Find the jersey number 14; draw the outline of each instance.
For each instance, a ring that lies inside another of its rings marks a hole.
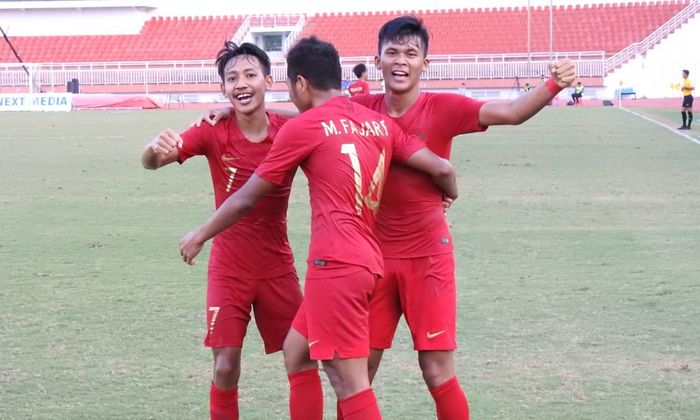
[[[385,150],[382,149],[378,162],[371,179],[368,193],[363,196],[362,179],[362,174],[361,167],[355,144],[341,144],[341,153],[349,156],[350,162],[354,173],[355,195],[355,209],[357,215],[361,215],[364,203],[372,212],[376,212],[378,209],[382,191],[383,183],[383,179],[385,175]]]

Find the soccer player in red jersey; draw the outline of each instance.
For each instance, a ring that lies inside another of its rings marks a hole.
[[[393,158],[415,169],[425,171],[448,197],[457,197],[455,174],[449,163],[430,152],[419,139],[407,135],[386,117],[350,102],[341,92],[341,69],[338,54],[332,45],[312,37],[303,39],[289,50],[287,60],[288,84],[291,98],[302,114],[286,124],[278,134],[270,153],[246,184],[225,202],[207,222],[183,237],[180,243],[181,254],[186,262],[191,263],[206,241],[230,225],[237,222],[265,195],[289,184],[296,168],[300,166],[308,178],[312,215],[312,223],[304,301],[295,319],[284,346],[285,361],[290,377],[290,411],[292,419],[322,419],[321,388],[315,361],[321,360],[338,399],[341,412],[346,420],[369,420],[381,418],[368,376],[367,358],[369,351],[369,301],[377,279],[383,272],[382,257],[373,227],[384,184],[384,177]]]
[[[413,338],[423,376],[434,400],[439,420],[466,419],[469,415],[467,399],[455,376],[454,357],[456,346],[456,301],[455,266],[452,240],[443,211],[443,195],[424,175],[395,162],[390,168],[376,226],[377,233],[385,259],[385,275],[378,282],[370,307],[370,322],[371,350],[369,360],[370,378],[374,378],[385,349],[390,348],[399,319],[404,315]],[[443,158],[449,158],[452,140],[457,135],[483,131],[492,125],[516,125],[528,120],[543,108],[564,88],[571,85],[575,78],[575,67],[566,59],[551,65],[549,80],[514,101],[482,102],[457,94],[421,92],[419,85],[420,76],[430,64],[427,58],[429,39],[427,30],[420,19],[410,16],[402,16],[386,23],[378,34],[378,55],[374,60],[386,83],[387,94],[355,96],[349,99],[388,116],[409,133],[421,138],[429,149]],[[220,109],[202,118],[212,124],[227,117],[228,111]]]
[[[277,189],[259,202],[243,220],[222,232],[213,243],[209,262],[206,300],[207,310],[207,332],[204,345],[212,348],[214,361],[213,377],[210,389],[210,414],[212,419],[238,419],[238,382],[241,366],[241,351],[252,307],[267,354],[281,350],[292,321],[302,300],[302,296],[293,262],[293,255],[287,239],[286,213],[290,189],[286,186]],[[167,128],[148,145],[141,159],[145,168],[154,169],[175,162],[183,163],[191,157],[201,155],[207,158],[213,183],[216,208],[245,184],[272,147],[273,139],[287,120],[273,113],[266,113],[264,99],[266,90],[271,86],[270,61],[266,53],[253,44],[236,45],[228,41],[218,54],[216,62],[222,82],[222,92],[234,107],[234,116],[215,126],[192,127],[180,135]]]
[[[360,63],[353,67],[353,72],[356,76],[359,79],[353,83],[348,87],[349,96],[353,96],[369,94],[370,92],[369,84],[367,83],[368,73],[367,68],[364,64]]]
[[[455,266],[452,240],[443,212],[443,194],[421,173],[399,163],[392,163],[377,219],[376,228],[384,256],[385,276],[378,280],[370,308],[370,323],[371,351],[369,359],[370,379],[375,377],[384,349],[390,348],[399,319],[404,316],[411,332],[423,377],[434,399],[438,420],[469,419],[468,402],[455,376],[454,353],[456,346],[456,307]],[[423,139],[427,147],[439,156],[449,158],[453,137],[461,134],[484,131],[491,125],[514,125],[526,121],[549,103],[558,92],[572,83],[575,77],[575,69],[567,59],[551,65],[551,77],[545,84],[513,101],[484,103],[456,94],[420,92],[419,79],[430,63],[427,58],[429,35],[421,20],[412,16],[403,16],[385,23],[378,35],[378,55],[374,61],[386,83],[387,94],[359,96],[350,99],[391,118],[408,133]]]

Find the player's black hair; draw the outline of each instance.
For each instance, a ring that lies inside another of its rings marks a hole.
[[[287,53],[287,77],[292,83],[296,83],[297,76],[301,75],[309,81],[310,85],[316,89],[325,91],[335,89],[341,89],[342,78],[340,61],[338,52],[332,44],[321,40],[314,36],[303,38],[294,45]]]
[[[367,68],[365,64],[360,63],[355,66],[354,67],[352,71],[357,76],[355,77],[360,78],[366,71],[367,73]]]
[[[687,76],[689,76],[689,70],[685,69],[681,71]]]
[[[227,63],[232,59],[239,56],[244,55],[252,56],[257,58],[262,68],[263,74],[266,76],[270,75],[271,71],[271,66],[269,56],[260,48],[258,46],[251,43],[243,43],[240,46],[230,41],[226,41],[223,48],[219,51],[215,62],[218,69],[218,74],[224,82],[226,67]]]
[[[381,28],[378,35],[378,55],[381,55],[382,46],[388,42],[393,42],[400,45],[406,44],[417,37],[421,40],[424,56],[428,55],[429,36],[427,29],[424,25],[422,19],[414,16],[401,16],[384,24]]]

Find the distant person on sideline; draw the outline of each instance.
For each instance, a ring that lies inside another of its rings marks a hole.
[[[367,68],[365,64],[360,63],[353,68],[353,72],[358,79],[349,86],[347,90],[350,96],[362,95],[369,94],[370,92],[369,84],[367,82],[368,76],[368,72]]]
[[[693,93],[694,87],[692,82],[689,78],[689,70],[685,69],[682,72],[683,82],[681,88],[683,96],[682,109],[681,113],[682,117],[682,125],[678,130],[690,130],[693,117],[692,109],[693,101]]]
[[[577,82],[574,92],[571,96],[574,105],[575,105],[580,103],[580,99],[582,98],[584,90],[585,89],[581,82]]]

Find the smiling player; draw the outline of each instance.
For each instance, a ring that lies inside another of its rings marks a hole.
[[[454,351],[456,347],[456,288],[454,250],[443,207],[443,195],[425,175],[398,163],[393,163],[387,176],[385,191],[377,217],[376,230],[384,254],[385,276],[377,282],[370,308],[370,355],[368,360],[370,380],[376,375],[384,350],[390,348],[400,317],[404,316],[411,332],[424,380],[434,400],[438,420],[463,420],[469,417],[468,401],[457,380],[454,364]],[[525,122],[546,106],[564,88],[570,86],[575,79],[575,66],[566,58],[550,65],[550,79],[543,78],[541,85],[512,101],[481,102],[462,95],[422,92],[420,88],[420,77],[429,65],[428,55],[429,38],[428,31],[421,20],[413,16],[401,16],[384,24],[379,33],[375,64],[386,84],[386,94],[355,95],[351,100],[389,117],[408,133],[418,136],[432,152],[449,159],[453,137],[462,134],[485,131],[490,125],[516,125]],[[227,118],[228,110],[208,112],[199,120],[214,124]]]
[[[289,50],[287,58],[287,82],[292,100],[302,113],[281,130],[268,156],[248,182],[224,203],[209,220],[183,238],[180,243],[181,255],[190,264],[206,241],[231,224],[237,223],[258,200],[287,183],[299,165],[308,177],[312,219],[304,303],[297,314],[284,346],[285,361],[290,377],[290,412],[292,420],[315,420],[322,417],[321,385],[314,361],[321,360],[338,399],[340,411],[346,420],[372,420],[382,418],[368,378],[367,357],[369,350],[368,304],[377,277],[382,275],[382,258],[373,228],[375,216],[383,188],[385,174],[393,157],[418,170],[424,171],[450,198],[457,198],[456,179],[451,165],[428,150],[418,139],[406,135],[394,123],[377,113],[350,102],[341,92],[341,69],[338,54],[332,45],[313,37],[302,39]]]
[[[257,327],[263,339],[266,353],[280,351],[302,298],[291,250],[287,238],[286,216],[290,187],[284,186],[267,195],[237,224],[223,231],[214,241],[209,262],[206,300],[207,310],[207,332],[204,345],[212,348],[214,361],[212,382],[210,390],[210,413],[212,420],[238,419],[238,383],[241,365],[241,350],[252,308],[255,314]],[[264,99],[266,90],[271,87],[270,62],[266,53],[253,44],[245,43],[239,46],[228,41],[218,54],[216,62],[222,82],[222,93],[233,104],[234,116],[216,126],[192,127],[180,135],[169,129],[164,130],[146,148],[142,157],[143,167],[154,169],[175,162],[183,163],[192,156],[201,155],[207,158],[213,183],[216,208],[220,207],[225,200],[245,184],[272,147],[273,139],[286,120],[273,113],[266,113]]]
[[[393,163],[389,172],[376,226],[384,256],[385,276],[377,282],[370,308],[370,344],[372,349],[369,357],[370,379],[375,376],[384,350],[391,347],[399,319],[403,314],[410,329],[422,374],[434,400],[439,420],[462,420],[470,418],[466,397],[457,380],[454,364],[454,351],[456,347],[456,294],[454,249],[442,206],[443,195],[423,174],[398,163]],[[427,58],[429,42],[428,30],[420,19],[412,16],[402,16],[385,23],[378,34],[378,52],[375,63],[386,83],[387,94],[356,96],[352,100],[390,117],[409,134],[417,135],[438,156],[449,158],[453,137],[461,134],[484,131],[490,125],[519,124],[530,118],[547,105],[558,92],[572,83],[575,77],[574,67],[567,59],[551,65],[551,77],[544,84],[513,101],[483,103],[461,95],[420,92],[420,77],[430,64]]]

